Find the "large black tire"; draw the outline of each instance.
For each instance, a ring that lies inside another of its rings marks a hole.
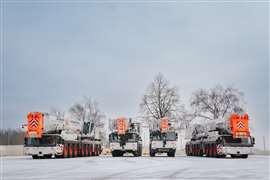
[[[209,145],[207,144],[205,144],[206,149],[205,152],[206,157],[209,157]]]
[[[97,152],[96,156],[99,156],[101,152],[101,145],[98,145],[97,148]]]
[[[72,151],[70,150],[71,146],[71,144],[68,144],[68,158],[71,158],[72,156]]]
[[[63,155],[55,155],[55,158],[58,159],[63,158]]]
[[[221,155],[217,154],[217,156],[215,157],[220,158],[225,158],[227,156],[223,154]]]
[[[139,150],[133,152],[134,157],[137,157],[142,155],[141,149],[137,149]]]
[[[212,147],[212,151],[213,157],[217,157],[216,144],[213,144]]]
[[[202,158],[203,154],[203,150],[200,150],[199,156],[201,156]]]
[[[119,151],[115,150],[117,151],[112,151],[112,156],[115,157],[123,156],[124,153],[120,151]]]
[[[36,155],[32,155],[33,160],[34,159],[38,159],[39,157]]]
[[[150,155],[150,157],[155,157],[155,151],[150,149],[149,153]]]
[[[139,156],[139,152],[138,151],[134,151],[133,153],[134,157],[138,157]]]
[[[213,151],[212,144],[209,144],[208,148],[209,146],[209,157],[213,157]]]
[[[175,157],[175,150],[171,150],[167,153],[168,157]]]
[[[139,156],[142,156],[142,149],[140,149]]]
[[[187,156],[191,156],[190,147],[190,145],[186,145],[186,154]]]
[[[112,156],[114,157],[118,157],[119,155],[120,154],[116,151],[112,151]]]
[[[243,154],[245,155],[241,155],[241,158],[245,159],[248,158],[248,154]]]
[[[44,155],[45,160],[46,159],[49,159],[53,156],[50,154],[46,155]]]
[[[142,156],[142,146],[141,144],[139,148],[139,152],[138,156]]]

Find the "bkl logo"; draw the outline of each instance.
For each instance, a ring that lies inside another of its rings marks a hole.
[[[237,128],[242,129],[245,127],[244,123],[242,121],[238,121],[237,124]]]

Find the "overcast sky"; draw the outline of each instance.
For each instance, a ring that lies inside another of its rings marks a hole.
[[[120,115],[131,116],[137,115],[141,98],[145,90],[155,75],[162,72],[172,85],[177,85],[183,103],[189,108],[189,99],[192,93],[199,88],[210,88],[218,84],[225,86],[232,85],[244,92],[247,111],[252,119],[252,131],[257,139],[257,145],[262,147],[262,136],[269,136],[269,96],[268,7],[267,3],[76,3],[9,3],[4,6],[4,72],[0,75],[4,75],[4,128],[19,128],[25,121],[28,111],[48,111],[52,106],[65,111],[75,102],[81,101],[83,96],[90,96],[97,100],[103,112],[109,117],[116,117]]]

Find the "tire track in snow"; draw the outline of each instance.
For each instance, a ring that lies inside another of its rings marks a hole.
[[[168,179],[173,179],[177,178],[177,175],[179,175],[184,172],[189,170],[191,168],[181,168],[183,169],[179,169],[168,175],[163,177],[163,178]]]
[[[131,177],[127,175],[128,176],[120,177],[119,176],[119,175],[123,175],[128,174],[128,173],[137,171],[142,170],[148,168],[146,167],[140,167],[142,168],[131,169],[115,173],[113,173],[103,177],[97,177],[93,179],[97,179],[99,180],[112,179],[117,179],[115,178],[119,179],[123,178],[126,179],[127,177],[130,178],[131,178]]]

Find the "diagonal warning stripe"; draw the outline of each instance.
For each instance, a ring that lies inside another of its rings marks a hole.
[[[39,127],[35,124],[30,126],[32,128],[36,127],[35,128]]]
[[[32,125],[31,128],[37,128],[39,126],[35,125]]]
[[[30,125],[36,124],[37,126],[38,122],[34,120],[32,121],[30,121]]]
[[[37,129],[38,125],[38,121],[34,120],[31,120],[29,123],[30,127],[36,127]]]
[[[237,124],[237,127],[241,129],[245,127],[243,122],[241,121],[240,120]]]

